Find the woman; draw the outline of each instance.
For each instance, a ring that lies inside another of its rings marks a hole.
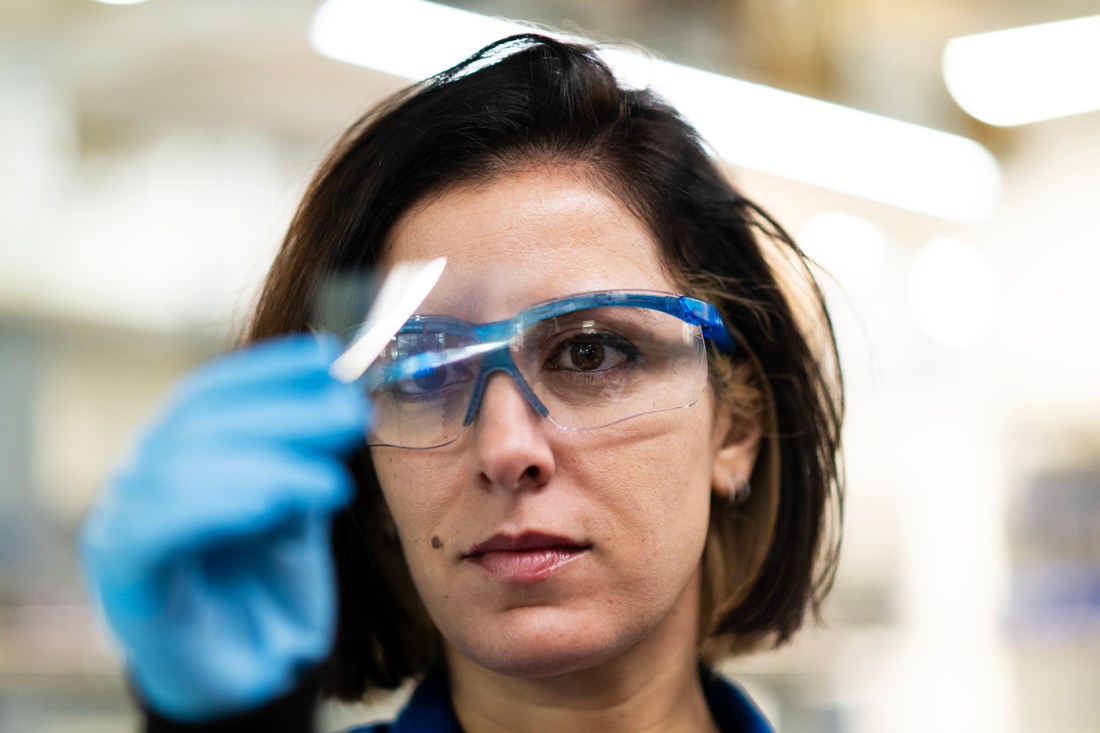
[[[502,40],[447,72],[396,96],[351,128],[314,178],[269,276],[244,348],[192,374],[107,490],[84,529],[84,560],[155,730],[308,730],[317,691],[348,700],[422,676],[412,702],[390,730],[770,730],[748,699],[706,666],[725,656],[785,642],[819,606],[832,578],[838,538],[828,516],[839,516],[838,458],[841,397],[832,335],[820,296],[796,246],[773,221],[729,185],[683,119],[648,92],[622,89],[592,48],[530,35]],[[440,256],[449,258],[443,278],[387,349],[370,398],[329,376],[335,343],[307,335],[318,284],[327,276]],[[403,358],[473,345],[476,357],[399,374]]]

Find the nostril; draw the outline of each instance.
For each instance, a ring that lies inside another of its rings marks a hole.
[[[499,486],[514,490],[520,490],[538,487],[542,482],[544,471],[535,465],[530,465],[520,473],[514,474],[515,480],[508,480],[503,474],[495,481],[491,472],[483,471],[479,474],[481,481],[486,487]]]
[[[519,490],[535,488],[541,484],[541,480],[542,472],[537,465],[531,464],[523,472],[519,474],[514,482],[513,488]]]

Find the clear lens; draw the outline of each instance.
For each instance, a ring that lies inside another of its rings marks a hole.
[[[376,415],[371,444],[418,448],[440,446],[456,439],[479,406],[470,403],[479,397],[479,386],[494,370],[509,373],[535,408],[559,428],[584,430],[606,426],[635,416],[689,406],[698,399],[706,383],[707,365],[704,342],[699,328],[658,310],[624,306],[598,306],[529,322],[522,314],[506,324],[488,324],[508,331],[507,337],[492,341],[474,327],[455,327],[459,322],[441,318],[436,326],[429,319],[396,336],[376,367],[371,397]]]

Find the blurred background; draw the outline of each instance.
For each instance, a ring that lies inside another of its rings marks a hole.
[[[999,127],[964,111],[965,95],[945,80],[944,51],[950,38],[1098,14],[1097,0],[454,0],[450,6],[636,44],[669,61],[967,138],[980,145],[936,156],[898,138],[835,140],[809,107],[754,138],[716,143],[734,178],[787,227],[820,264],[839,333],[849,393],[847,514],[842,568],[823,623],[780,651],[731,662],[727,670],[749,688],[784,732],[947,731],[1082,733],[1100,731],[1100,223],[1100,113],[1091,111]],[[316,0],[154,0],[121,6],[85,0],[0,0],[0,730],[27,733],[126,730],[136,725],[116,655],[87,604],[72,551],[76,524],[131,434],[181,372],[232,344],[304,185],[330,144],[370,105],[405,83],[398,64],[365,67],[329,57]],[[403,49],[424,60],[441,45],[430,37],[441,25],[460,51],[428,70],[438,70],[478,48],[447,21],[401,36],[399,14],[411,0],[361,0],[371,13],[336,25],[398,40],[386,58]],[[986,52],[980,89],[1004,85],[1016,99],[1072,85],[1056,70],[1037,80],[1024,78],[1066,43],[1044,53],[1025,46],[998,63]],[[703,128],[717,137],[765,109],[751,99]],[[935,205],[875,194],[900,182],[942,200]],[[325,710],[329,729],[374,713],[346,705]],[[1100,65],[1076,64],[1088,89],[1100,89]],[[798,164],[833,154],[824,174],[801,175]],[[777,150],[797,151],[795,162],[772,163]],[[843,177],[867,170],[873,177],[856,185]],[[915,152],[896,161],[882,150]]]

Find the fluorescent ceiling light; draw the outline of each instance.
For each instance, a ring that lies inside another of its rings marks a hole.
[[[1100,109],[1100,16],[1083,18],[954,38],[947,43],[943,56],[943,74],[950,93],[967,113],[988,124],[1003,126],[1017,125]]]
[[[1000,168],[991,154],[978,143],[965,138],[672,63],[653,59],[643,54],[616,49],[603,54],[623,82],[636,87],[650,86],[681,111],[722,158],[733,164],[950,220],[980,221],[992,214],[1000,195]],[[419,0],[327,0],[313,15],[311,45],[323,55],[410,79],[422,79],[453,65],[477,49],[502,37],[539,29]]]

